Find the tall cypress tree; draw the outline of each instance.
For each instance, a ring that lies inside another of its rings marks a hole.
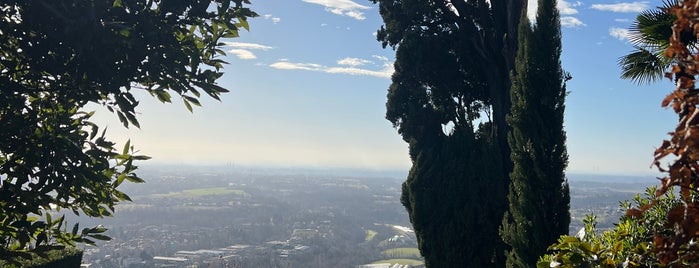
[[[566,75],[562,70],[560,61],[561,47],[561,37],[559,16],[556,6],[556,0],[539,0],[536,23],[532,29],[526,15],[522,16],[519,32],[519,49],[516,61],[516,71],[511,92],[512,107],[508,119],[511,129],[508,138],[514,168],[510,174],[509,209],[503,220],[502,233],[503,240],[510,246],[507,256],[507,267],[536,267],[536,261],[561,234],[567,234],[570,221],[569,204],[569,191],[564,172],[567,163],[566,138],[563,126]]]

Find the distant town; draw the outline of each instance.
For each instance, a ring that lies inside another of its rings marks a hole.
[[[147,180],[145,184],[125,184],[123,190],[135,201],[119,205],[113,218],[98,219],[72,218],[71,222],[79,221],[81,226],[105,225],[112,240],[93,246],[84,246],[83,267],[96,268],[189,267],[243,267],[248,268],[297,267],[403,268],[424,266],[408,216],[400,202],[401,183],[404,175],[372,172],[259,169],[247,169],[228,166],[220,167],[188,167],[160,166],[144,168],[140,175]],[[610,228],[621,213],[618,201],[630,199],[653,182],[647,179],[629,179],[571,176],[571,234],[582,228],[582,218],[593,212],[598,218],[600,228]]]

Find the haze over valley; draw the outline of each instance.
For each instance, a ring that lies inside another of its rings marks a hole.
[[[401,184],[406,176],[398,171],[377,171],[330,169],[251,168],[231,166],[185,166],[145,165],[140,172],[147,182],[143,184],[124,184],[123,189],[134,200],[119,205],[113,218],[96,219],[80,218],[80,226],[86,227],[101,224],[108,228],[112,241],[98,243],[98,247],[86,246],[83,261],[91,267],[182,267],[195,264],[201,267],[348,267],[376,263],[386,263],[419,266],[422,262],[408,216],[400,201]],[[586,214],[593,213],[598,217],[598,228],[611,228],[620,214],[619,201],[629,199],[646,187],[656,182],[651,178],[570,174],[572,220],[570,229],[573,234],[582,227],[581,221]]]

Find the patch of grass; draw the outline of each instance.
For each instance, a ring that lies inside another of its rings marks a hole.
[[[409,248],[405,247],[407,248],[396,248],[385,250],[381,252],[381,256],[387,258],[410,259],[418,259],[422,258],[418,248]]]
[[[414,266],[423,265],[424,263],[423,261],[411,259],[387,259],[385,260],[381,260],[373,262],[373,264],[386,263],[388,263],[392,265],[397,264]]]
[[[373,240],[374,238],[378,233],[376,231],[372,230],[366,230],[365,242],[369,242]]]

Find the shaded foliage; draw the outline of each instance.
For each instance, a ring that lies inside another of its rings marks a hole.
[[[504,182],[498,180],[503,176],[497,155],[491,153],[495,149],[492,143],[485,142],[470,131],[456,130],[454,134],[432,145],[430,149],[419,153],[404,185],[401,201],[408,211],[419,242],[419,247],[428,267],[488,267],[502,262],[500,254],[505,249],[499,240],[497,229],[500,218],[492,214],[504,210],[502,201],[482,194],[484,189],[481,185],[489,185],[494,188],[488,191],[488,195],[504,196],[504,192],[496,192]]]
[[[515,62],[518,46],[518,27],[527,1],[440,1],[377,0],[384,23],[376,37],[383,45],[396,49],[395,72],[389,89],[386,115],[409,145],[413,167],[403,187],[402,202],[408,211],[417,235],[420,248],[428,267],[505,267],[505,245],[498,234],[507,206],[507,192],[512,163],[508,134],[510,130],[507,114],[511,111],[511,98],[524,96],[510,93],[513,77],[518,77]],[[526,98],[542,98],[542,105],[522,106],[520,112],[530,120],[550,120],[550,125],[531,125],[531,130],[545,128],[548,134],[528,136],[522,142],[533,141],[539,146],[551,146],[550,151],[537,152],[538,157],[555,159],[543,165],[552,165],[538,177],[556,186],[540,189],[556,202],[544,201],[543,207],[554,206],[556,216],[545,220],[556,220],[555,232],[551,237],[556,238],[563,227],[567,230],[568,215],[559,211],[567,210],[567,189],[563,182],[562,172],[566,165],[565,137],[562,127],[563,102],[565,93],[558,56],[560,52],[560,33],[557,14],[551,14],[546,29],[538,30],[539,45],[552,42],[546,51],[536,55],[543,58],[533,68],[553,66],[532,76],[540,80],[542,91]],[[550,10],[555,10],[555,2],[545,0],[543,5],[551,5]],[[550,144],[538,144],[539,140],[553,138]],[[522,126],[533,122],[521,121]]]
[[[527,17],[523,13],[519,34],[519,50],[516,60],[516,74],[513,78],[511,94],[512,104],[508,122],[512,128],[508,136],[513,164],[508,198],[509,208],[504,218],[501,232],[504,240],[510,247],[507,254],[507,267],[535,267],[537,260],[560,235],[567,234],[570,221],[569,204],[570,200],[569,191],[564,172],[568,158],[565,144],[566,135],[563,129],[564,104],[566,95],[565,80],[571,78],[562,71],[560,60],[561,45],[560,20],[555,1],[544,0],[539,2],[535,26],[531,26]]]
[[[17,264],[9,264],[9,263],[0,261],[0,266],[8,268],[24,267],[29,268],[71,268],[80,267],[81,261],[82,263],[83,252],[75,248],[69,247],[61,250],[52,250],[47,252],[43,252],[41,256],[35,253],[31,254],[31,259],[23,259]]]
[[[217,85],[216,80],[222,75],[221,38],[237,37],[239,28],[248,28],[246,19],[256,14],[244,6],[247,0],[223,1],[198,0],[182,1],[126,0],[77,1],[15,0],[0,3],[0,79],[0,123],[3,127],[0,138],[0,259],[29,258],[28,251],[41,252],[80,242],[92,243],[94,239],[110,239],[100,233],[106,230],[100,227],[80,229],[77,224],[69,228],[62,216],[52,218],[49,212],[54,208],[94,217],[111,216],[118,202],[130,200],[128,196],[116,188],[124,181],[143,182],[136,174],[134,162],[149,157],[137,155],[128,141],[120,151],[90,119],[93,113],[81,110],[88,103],[99,104],[116,114],[124,126],[139,126],[136,116],[137,101],[132,94],[133,90],[145,90],[163,102],[171,102],[171,92],[179,95],[187,108],[197,105],[202,92],[215,99],[228,90]]]

